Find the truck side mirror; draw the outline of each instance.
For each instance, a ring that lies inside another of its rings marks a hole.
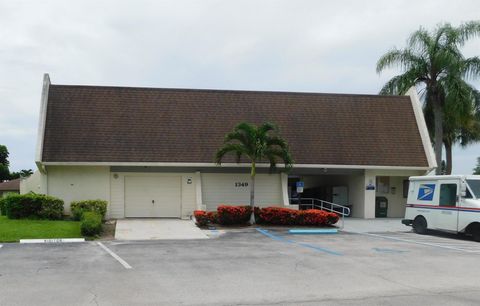
[[[466,197],[466,191],[464,191],[462,190],[460,194],[462,198],[463,197]]]

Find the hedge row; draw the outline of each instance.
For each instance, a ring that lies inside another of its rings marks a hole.
[[[256,209],[256,219],[258,223],[274,225],[296,225],[319,226],[327,226],[335,224],[339,219],[338,214],[321,210],[314,209],[304,210],[295,210],[286,208],[274,207],[268,207],[266,208]]]
[[[7,198],[1,197],[0,198],[0,215],[5,216],[6,214],[5,199]]]
[[[339,220],[339,216],[335,213],[315,209],[305,210],[296,210],[287,208],[275,207],[260,208],[254,207],[256,222],[260,224],[281,225],[295,225],[318,226],[327,226],[335,224]],[[219,205],[216,212],[207,212],[198,210],[193,213],[198,226],[204,226],[217,223],[222,225],[247,224],[250,218],[251,212],[250,206],[233,206]]]
[[[1,208],[2,214],[5,214],[8,218],[13,219],[33,218],[54,220],[63,219],[64,204],[63,200],[50,196],[39,194],[29,193],[24,195],[16,194],[10,194],[1,200]]]
[[[107,201],[101,200],[86,200],[82,201],[77,201],[71,202],[71,210],[72,216],[74,220],[81,220],[84,213],[87,212],[95,212],[100,215],[102,220],[104,220],[107,209]]]

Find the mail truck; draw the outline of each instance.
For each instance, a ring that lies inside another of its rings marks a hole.
[[[480,175],[446,175],[442,176],[417,176],[409,178],[409,186],[405,217],[402,221],[403,224],[413,227],[414,231],[420,234],[424,234],[429,230],[438,230],[464,234],[472,236],[474,240],[480,241]]]

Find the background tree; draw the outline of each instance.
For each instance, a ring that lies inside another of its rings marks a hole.
[[[289,171],[293,165],[293,160],[289,151],[288,144],[284,139],[280,137],[278,129],[273,123],[264,123],[258,127],[253,124],[242,122],[235,127],[232,132],[228,133],[225,137],[223,146],[216,152],[215,158],[215,162],[220,165],[225,155],[232,152],[236,158],[236,162],[239,163],[244,155],[250,161],[251,165],[250,178],[251,176],[250,191],[250,205],[252,212],[250,223],[255,224],[254,210],[255,200],[255,187],[256,165],[260,162],[268,162],[270,165],[270,171],[273,172],[276,168],[278,160],[284,163],[285,171]]]
[[[0,181],[16,179],[22,177],[27,177],[34,173],[32,169],[25,169],[21,170],[18,172],[14,172],[10,173],[9,166],[9,159],[8,161],[9,153],[7,147],[3,145],[0,145]]]
[[[10,173],[10,180],[20,178],[27,177],[33,174],[33,170],[31,169],[23,169],[18,172],[14,172]]]
[[[480,61],[478,57],[465,58],[459,50],[470,38],[480,35],[480,22],[468,22],[455,28],[448,24],[440,24],[434,31],[430,32],[422,28],[412,34],[407,42],[407,47],[401,50],[394,48],[381,57],[377,63],[377,72],[379,73],[387,68],[398,66],[405,72],[390,79],[381,90],[381,94],[405,94],[408,89],[413,86],[422,88],[424,100],[431,110],[433,121],[430,132],[433,140],[437,165],[436,173],[440,174],[441,169],[442,153],[444,138],[444,118],[446,101],[450,91],[450,97],[454,96],[454,87],[467,79],[474,79],[480,75]]]
[[[475,168],[473,170],[473,174],[476,175],[480,175],[480,157],[478,157],[477,160],[477,164]]]
[[[10,178],[9,167],[9,163],[8,159],[9,153],[7,147],[3,145],[0,145],[0,182],[5,180],[9,180]]]

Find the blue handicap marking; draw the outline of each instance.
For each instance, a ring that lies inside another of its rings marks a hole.
[[[285,239],[284,237],[276,235],[272,233],[267,230],[259,228],[256,228],[256,231],[274,240],[285,243],[290,244],[294,244],[320,252],[326,253],[332,255],[340,256],[344,255],[340,253],[332,250],[315,245],[307,243],[298,242],[290,239]]]
[[[384,248],[371,248],[375,251],[383,253],[403,253],[408,252],[408,251],[392,249]]]

